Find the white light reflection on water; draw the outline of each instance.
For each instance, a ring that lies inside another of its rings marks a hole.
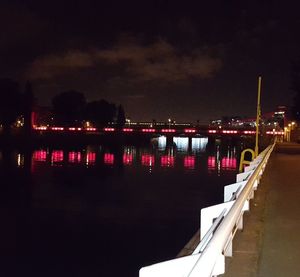
[[[162,151],[165,150],[166,146],[167,140],[166,136],[160,136],[158,139],[158,150]]]
[[[189,138],[187,137],[174,137],[173,139],[173,143],[175,143],[178,151],[183,152],[187,152],[188,150],[189,142]]]
[[[173,137],[173,142],[176,146],[177,150],[181,152],[187,152],[190,150],[193,152],[205,152],[207,143],[208,143],[208,139],[207,137],[201,138],[178,137]],[[166,149],[167,145],[167,140],[166,136],[161,136],[157,138],[155,138],[151,141],[158,146],[157,147],[159,151],[163,151]],[[190,147],[191,149],[188,148]]]
[[[204,138],[192,138],[192,151],[195,152],[202,152],[202,153],[206,151],[206,147],[208,142],[208,138],[206,137]]]
[[[17,166],[20,167],[24,167],[24,154],[18,153],[17,156],[17,160],[16,158],[17,162]]]

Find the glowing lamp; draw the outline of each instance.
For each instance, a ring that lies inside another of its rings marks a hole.
[[[174,133],[177,131],[174,129],[162,129],[161,132],[164,133]]]
[[[194,133],[197,131],[194,129],[184,129],[184,132],[187,133]]]
[[[123,128],[123,132],[133,132],[133,129],[131,128]]]
[[[104,128],[104,131],[107,132],[114,132],[115,130],[115,128]]]
[[[147,128],[149,129],[142,129],[142,132],[150,133],[154,133],[155,131],[155,129]]]

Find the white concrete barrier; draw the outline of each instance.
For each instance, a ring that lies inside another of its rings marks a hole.
[[[205,208],[201,210],[201,227],[200,242],[192,254],[188,256],[170,260],[141,268],[139,272],[139,277],[207,277],[216,276],[225,273],[225,256],[232,256],[232,241],[237,230],[243,228],[243,212],[250,209],[249,200],[254,197],[254,193],[259,183],[262,174],[275,145],[275,144],[268,146],[255,160],[253,160],[243,173],[237,174],[236,179],[236,183],[229,185],[224,188],[224,203]]]

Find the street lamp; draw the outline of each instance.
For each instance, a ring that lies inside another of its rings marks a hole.
[[[170,130],[171,121],[170,117],[168,120],[169,124],[169,128]]]

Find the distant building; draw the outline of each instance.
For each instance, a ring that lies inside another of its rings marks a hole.
[[[251,118],[243,118],[239,116],[223,116],[222,119],[216,119],[211,121],[209,125],[211,126],[209,127],[224,128],[248,128],[255,127],[255,119]]]
[[[287,123],[289,117],[288,108],[285,106],[278,106],[274,112],[264,113],[261,117],[261,124],[267,129],[274,130],[272,129],[283,130]],[[255,128],[256,124],[256,117],[252,118],[244,118],[237,116],[224,116],[220,119],[215,119],[211,121],[209,125],[216,128]]]
[[[288,110],[286,106],[278,106],[276,111],[274,113],[273,117],[275,122],[278,122],[279,126],[283,129],[286,124],[287,120],[287,110]]]

